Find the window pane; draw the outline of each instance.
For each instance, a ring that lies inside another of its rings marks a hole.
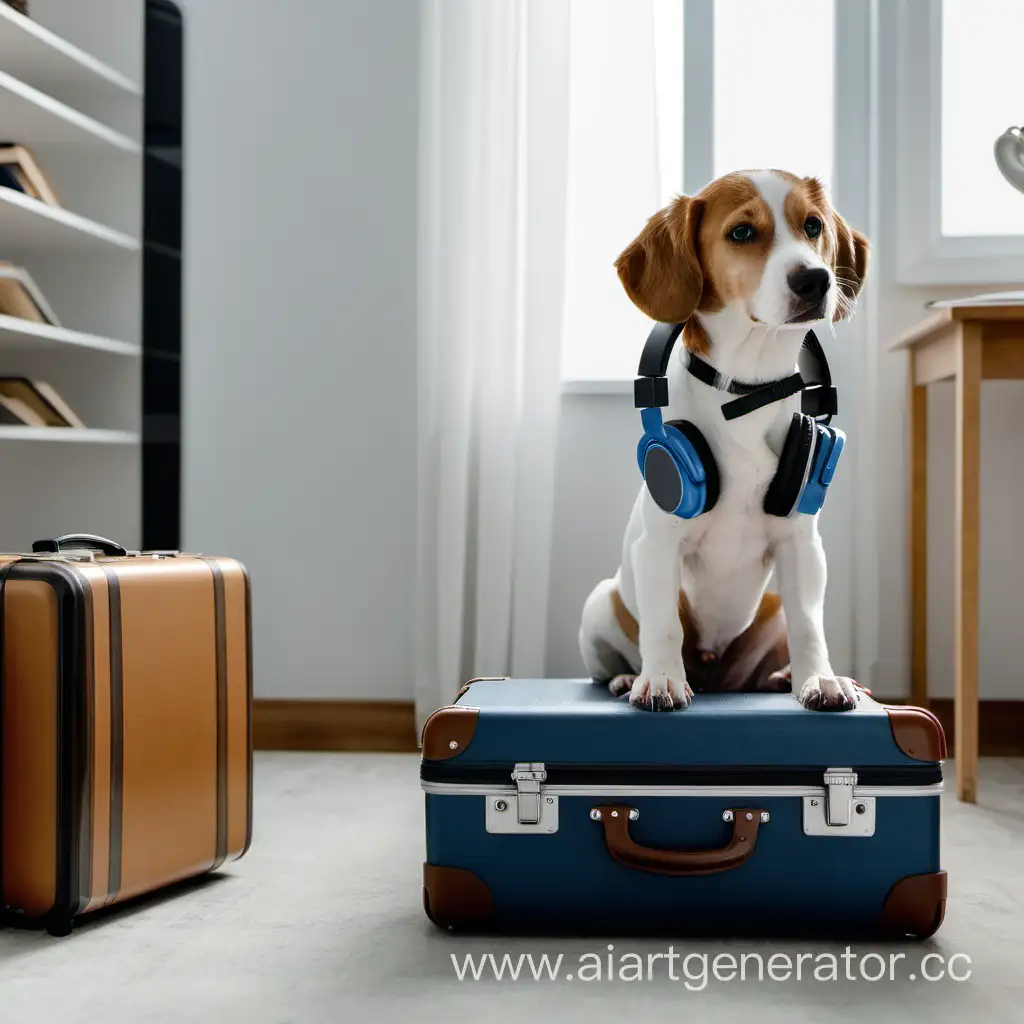
[[[574,0],[571,6],[569,146],[568,158],[566,288],[562,349],[562,379],[631,379],[651,322],[629,301],[616,275],[613,261],[644,225],[647,219],[682,189],[682,118],[683,0],[654,0],[653,4],[624,0]]]
[[[991,235],[1024,234],[1024,196],[1014,190],[1002,177],[993,159],[993,142],[1007,127],[1024,125],[1024,92],[1021,87],[1021,41],[1024,36],[1024,4],[1017,0],[944,0],[942,29],[941,224],[944,235]]]
[[[834,9],[832,0],[714,0],[714,175],[742,169],[773,168],[788,170],[803,176],[816,175],[828,184],[833,171]]]

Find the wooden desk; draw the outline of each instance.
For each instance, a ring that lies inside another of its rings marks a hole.
[[[1024,379],[1024,306],[969,306],[939,311],[899,338],[892,348],[910,352],[909,390],[910,426],[909,473],[910,477],[909,534],[912,702],[927,708],[927,385],[942,379],[956,382],[955,503],[955,749],[958,797],[965,801],[976,801],[978,766],[978,700],[980,390],[982,379]]]

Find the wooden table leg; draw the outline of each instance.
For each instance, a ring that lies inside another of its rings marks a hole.
[[[975,802],[978,772],[978,699],[979,544],[980,502],[979,496],[980,432],[980,402],[982,351],[981,325],[966,322],[962,328],[958,349],[956,382],[955,565],[955,750],[958,796],[962,801]]]
[[[927,707],[928,699],[927,670],[927,393],[927,387],[915,383],[916,367],[913,355],[910,361],[910,377],[909,381],[910,401],[909,467],[910,477],[909,514],[909,552],[911,643],[911,701],[914,705]]]

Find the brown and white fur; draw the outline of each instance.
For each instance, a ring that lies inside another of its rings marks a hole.
[[[833,671],[822,626],[827,566],[815,516],[771,517],[761,507],[794,412],[801,408],[798,395],[727,422],[720,407],[733,396],[698,381],[685,371],[688,350],[700,354],[724,376],[747,382],[773,380],[793,373],[806,330],[848,317],[867,271],[868,242],[834,211],[820,182],[779,171],[760,170],[725,175],[691,198],[682,196],[652,218],[615,264],[631,301],[655,321],[687,322],[668,369],[670,403],[664,420],[687,418],[703,432],[719,468],[722,489],[714,509],[689,521],[663,512],[642,485],[625,532],[621,566],[614,578],[600,582],[584,604],[579,645],[587,672],[641,708],[657,711],[686,708],[696,689],[788,689],[789,663],[794,696],[807,708],[842,711],[855,706],[855,684]],[[812,302],[794,291],[792,274],[803,269],[827,270],[827,291]],[[740,242],[730,234],[741,224],[754,228],[754,238]],[[774,567],[780,595],[765,593]],[[813,238],[816,217],[821,233]]]

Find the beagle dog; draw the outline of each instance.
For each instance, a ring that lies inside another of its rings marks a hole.
[[[653,216],[615,263],[628,297],[653,320],[686,325],[669,363],[667,420],[685,419],[700,430],[721,475],[717,499],[711,509],[688,519],[664,511],[644,485],[635,503],[624,536],[621,565],[614,578],[600,582],[585,602],[578,641],[587,672],[638,707],[657,712],[687,707],[695,690],[790,690],[807,709],[846,710],[855,706],[855,683],[833,671],[822,626],[827,564],[814,514],[767,515],[763,506],[801,397],[798,392],[728,420],[722,408],[735,394],[687,371],[691,356],[717,372],[714,381],[756,384],[792,376],[808,329],[848,318],[863,284],[868,260],[869,241],[840,218],[819,181],[772,169],[731,173],[712,182],[695,197],[682,196]],[[774,568],[780,594],[765,592]]]

